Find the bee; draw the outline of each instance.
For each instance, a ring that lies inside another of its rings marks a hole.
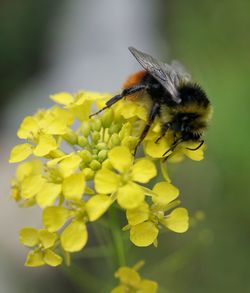
[[[208,125],[212,112],[212,107],[208,98],[204,90],[196,83],[192,82],[190,74],[186,72],[183,66],[176,61],[171,63],[171,65],[164,63],[151,56],[132,47],[128,47],[130,51],[144,69],[132,75],[125,83],[122,92],[116,95],[106,102],[106,106],[97,112],[91,115],[90,117],[97,114],[110,107],[123,98],[134,100],[141,95],[134,94],[147,91],[149,98],[150,108],[146,124],[140,136],[134,152],[136,153],[137,148],[144,139],[156,117],[159,117],[161,125],[161,134],[155,142],[158,143],[159,140],[164,137],[168,130],[172,130],[174,139],[170,147],[162,156],[166,159],[168,154],[173,151],[177,146],[183,142],[198,142],[197,148],[187,148],[194,151],[200,148],[204,142],[201,138]]]

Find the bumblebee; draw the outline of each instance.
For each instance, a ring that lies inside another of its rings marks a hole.
[[[166,156],[177,147],[180,143],[190,141],[198,143],[197,147],[189,150],[196,150],[200,148],[204,142],[201,138],[203,133],[206,129],[212,113],[212,107],[206,94],[202,88],[196,83],[191,82],[191,77],[178,62],[172,62],[171,65],[162,62],[151,56],[132,47],[128,47],[130,51],[144,69],[132,75],[125,83],[122,92],[108,100],[105,107],[91,116],[95,115],[110,107],[124,97],[133,100],[141,95],[135,95],[136,93],[147,92],[150,99],[150,107],[147,122],[139,138],[135,151],[141,142],[143,141],[156,117],[159,117],[161,124],[161,134],[156,142],[163,138],[168,130],[172,130],[174,137],[173,143],[170,147],[162,156],[166,158]]]

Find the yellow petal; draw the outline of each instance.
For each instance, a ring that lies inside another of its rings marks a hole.
[[[31,137],[36,136],[39,129],[39,125],[37,121],[34,117],[30,116],[26,116],[28,117],[25,117],[21,124],[19,129],[17,133],[17,136],[22,139],[26,139]]]
[[[164,205],[162,206],[166,205],[178,197],[179,193],[179,190],[173,185],[169,183],[164,181],[165,182],[160,182],[155,185],[153,189],[153,192],[156,194],[152,196],[152,199],[155,204]]]
[[[129,101],[121,101],[124,103],[120,103],[119,107],[116,108],[116,112],[117,111],[127,120],[133,117],[136,117],[136,113],[137,107],[136,103]]]
[[[30,144],[26,143],[22,144],[20,144],[15,146],[11,151],[10,157],[9,159],[9,163],[14,163],[22,161],[26,159],[32,152],[32,146]]]
[[[47,182],[43,184],[43,185],[39,192],[38,192],[36,196],[36,200],[38,204],[41,208],[45,208],[47,206],[52,205],[61,192],[62,188],[60,184],[49,183]]]
[[[108,169],[104,168],[97,172],[94,180],[95,186],[95,188],[98,193],[107,194],[111,193],[117,190],[119,183],[119,176],[114,173]]]
[[[44,248],[46,249],[52,247],[54,245],[57,238],[57,234],[55,233],[49,232],[48,230],[44,229],[40,229],[38,232],[39,239],[43,247]]]
[[[17,176],[18,181],[21,181],[26,177],[30,175],[36,175],[41,173],[42,171],[42,162],[38,160],[34,160],[32,161],[26,162],[18,165],[16,173],[16,178]]]
[[[64,105],[68,105],[74,102],[74,97],[70,94],[66,92],[62,92],[58,93],[55,94],[51,95],[50,94],[50,98],[57,103]]]
[[[115,277],[120,279],[120,280],[122,283],[132,287],[137,287],[139,284],[141,280],[139,273],[131,268],[127,267],[123,266],[125,267],[120,267],[116,273],[115,272]]]
[[[29,252],[26,259],[25,266],[32,267],[38,267],[44,265],[45,263],[43,259],[43,255],[42,251],[38,250],[40,251],[33,251]]]
[[[157,143],[156,143],[152,140],[146,141],[145,146],[144,144],[144,149],[145,153],[152,157],[153,158],[162,158],[163,154],[170,148],[170,146],[167,141],[167,140],[163,138]]]
[[[126,286],[121,284],[121,285],[118,286],[111,290],[111,293],[128,293],[127,288]]]
[[[79,251],[86,245],[88,236],[86,226],[83,222],[77,221],[73,221],[72,223],[68,225],[62,233],[60,238],[61,240],[61,244],[64,250],[70,252],[75,252]]]
[[[49,249],[47,249],[44,254],[44,258],[43,258],[46,264],[51,265],[49,266],[55,267],[61,264],[62,262],[62,257],[57,254],[53,251]]]
[[[193,151],[186,149],[185,152],[184,152],[186,156],[195,161],[200,161],[204,159],[204,152],[202,148],[199,149],[195,151]]]
[[[169,229],[175,232],[179,233],[183,233],[187,231],[189,226],[189,222],[188,211],[184,208],[175,208],[177,209],[173,210],[164,222],[165,226]]]
[[[141,282],[139,287],[140,287],[142,293],[156,293],[158,289],[158,284],[155,282],[150,280],[144,279]]]
[[[64,176],[62,177],[66,177],[72,174],[78,169],[81,162],[81,157],[77,155],[73,154],[71,155],[66,157],[60,162],[59,167],[60,173]]]
[[[130,240],[137,246],[141,247],[145,247],[151,245],[156,239],[158,235],[158,230],[156,226],[151,222],[147,221],[148,222],[144,222],[135,226],[132,226],[130,232]]]
[[[59,119],[56,117],[51,117],[51,119],[46,121],[46,124],[44,126],[46,130],[46,134],[55,135],[62,135],[67,133],[68,129],[66,122],[67,121],[61,120],[63,119]]]
[[[119,188],[118,191],[117,196],[117,200],[120,206],[125,209],[133,209],[137,207],[143,202],[144,198],[144,193],[140,187],[135,184],[131,183]]]
[[[45,179],[40,175],[33,175],[26,177],[23,181],[21,185],[21,190],[22,194],[21,195],[24,199],[28,199],[31,198],[39,192],[45,182]]]
[[[57,143],[53,136],[52,135],[44,134],[39,136],[39,140],[38,143],[33,152],[35,156],[39,156],[39,157],[47,155],[50,151],[57,149]]]
[[[88,215],[90,221],[94,221],[101,217],[106,211],[112,203],[109,196],[103,195],[94,195],[96,196],[92,196],[87,202],[85,206],[87,211]]]
[[[67,154],[69,155],[63,155],[54,159],[50,160],[47,162],[47,166],[51,168],[55,167],[58,163],[67,158],[72,156],[72,154]]]
[[[157,175],[157,171],[155,166],[153,162],[147,159],[141,159],[134,164],[132,168],[132,172],[133,180],[142,183],[146,183],[151,179]]]
[[[126,215],[129,225],[134,226],[143,222],[147,220],[148,220],[149,216],[149,207],[147,203],[142,203],[142,204],[137,207],[138,208],[128,210],[126,211]]]
[[[129,169],[132,165],[133,161],[133,157],[130,151],[127,147],[122,146],[118,146],[110,150],[108,154],[108,159],[109,157],[110,162],[114,168],[120,172],[123,172]]]
[[[63,207],[53,206],[52,206],[44,209],[43,214],[43,223],[46,228],[51,232],[54,232],[60,229],[65,223],[69,217],[70,215],[70,211]]]
[[[35,229],[31,227],[24,227],[26,228],[22,228],[19,233],[19,239],[21,243],[25,245],[25,246],[32,247],[38,244],[39,240],[38,235],[38,231]]]
[[[64,195],[66,199],[73,200],[77,200],[81,199],[85,189],[85,177],[83,173],[75,173],[77,174],[73,174],[68,177],[64,179],[62,186],[62,190]]]
[[[59,108],[60,107],[55,107],[54,109],[54,106],[51,110],[51,113],[57,118],[55,119],[61,120],[65,123],[64,124],[68,126],[68,125],[72,125],[74,121],[74,117],[71,112],[65,109]]]

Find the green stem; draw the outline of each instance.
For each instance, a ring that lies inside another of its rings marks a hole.
[[[87,271],[83,269],[83,267],[78,266],[73,263],[72,263],[69,269],[67,266],[62,267],[62,271],[67,275],[74,285],[78,288],[80,292],[91,292],[99,292],[100,288],[105,287],[106,283],[101,283],[100,277],[99,279],[95,278],[92,274]]]
[[[166,165],[163,161],[162,159],[160,162],[160,167],[163,178],[168,182],[171,183],[171,180],[168,174],[167,170]]]
[[[110,244],[109,246],[110,241],[107,240],[106,236],[107,236],[105,232],[104,234],[102,230],[101,232],[102,227],[94,225],[92,225],[93,229],[93,231],[96,237],[98,242],[101,246],[105,246],[107,248],[102,252],[104,252],[104,256],[107,262],[107,265],[112,269],[113,269],[113,265],[112,260],[110,256],[110,254],[111,254],[109,250]]]
[[[125,257],[125,252],[121,228],[119,224],[119,218],[117,214],[117,211],[115,207],[112,207],[109,212],[109,218],[110,228],[112,235],[116,252],[119,266],[125,266],[126,262]]]

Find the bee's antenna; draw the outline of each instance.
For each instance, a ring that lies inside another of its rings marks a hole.
[[[201,140],[200,144],[195,148],[185,148],[192,151],[196,151],[197,150],[204,144],[204,140]]]

